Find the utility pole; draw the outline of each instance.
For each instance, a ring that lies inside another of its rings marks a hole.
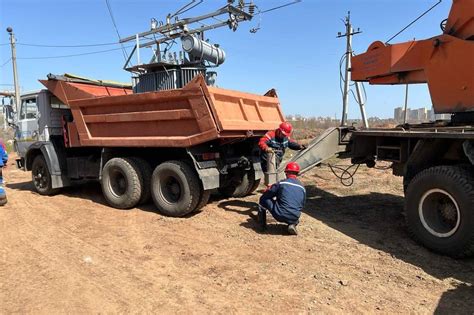
[[[19,85],[19,81],[18,77],[16,61],[16,40],[14,35],[13,30],[11,27],[7,27],[7,29],[6,29],[10,36],[10,42],[12,54],[13,74],[14,79],[15,97],[15,112],[19,112],[21,99]]]
[[[346,37],[346,54],[345,73],[344,77],[343,100],[343,111],[341,121],[341,126],[347,126],[349,98],[351,75],[351,59],[353,55],[352,44],[352,36],[361,33],[360,29],[354,30],[351,23],[350,18],[350,11],[345,19],[346,33],[342,35],[339,31],[337,38]],[[356,92],[363,122],[365,128],[369,127],[365,111],[364,102],[362,96],[360,82],[355,83],[356,88]]]

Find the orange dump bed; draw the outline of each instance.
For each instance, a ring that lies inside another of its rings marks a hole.
[[[243,138],[263,135],[267,130],[274,129],[284,118],[277,96],[273,90],[262,96],[207,86],[202,76],[198,76],[182,89],[132,94],[131,89],[109,87],[55,80],[41,81],[50,91],[71,108],[74,122],[68,124],[69,146],[134,147],[188,147],[216,139],[231,138]]]

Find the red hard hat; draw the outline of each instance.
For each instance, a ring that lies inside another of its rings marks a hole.
[[[300,167],[298,163],[294,162],[291,162],[286,165],[285,172],[290,172],[298,174],[300,171]]]
[[[291,124],[288,122],[283,122],[279,125],[279,129],[282,134],[286,136],[289,136],[291,134],[292,130],[293,129]]]

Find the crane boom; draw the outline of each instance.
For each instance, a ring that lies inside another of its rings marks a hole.
[[[474,111],[474,52],[474,0],[453,0],[452,7],[444,29],[443,34],[426,40],[412,41],[396,44],[386,44],[380,41],[376,41],[370,45],[367,51],[352,58],[352,80],[357,81],[368,82],[375,85],[408,84],[427,83],[435,112],[440,113],[461,113]]]

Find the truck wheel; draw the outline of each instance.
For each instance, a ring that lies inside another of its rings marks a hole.
[[[41,155],[37,155],[33,161],[32,168],[32,181],[36,191],[41,195],[53,195],[57,193],[60,189],[52,189],[52,182],[51,175],[44,157],[40,154]]]
[[[109,205],[119,209],[129,209],[135,207],[140,200],[143,189],[143,179],[139,167],[132,159],[124,158],[111,158],[105,165],[102,172],[102,178],[101,183],[103,194]]]
[[[225,186],[218,189],[220,193],[224,196],[229,198],[232,197],[239,198],[247,196],[249,194],[255,183],[254,175],[252,171],[246,172],[240,177],[235,176],[231,183]]]
[[[258,188],[261,182],[261,179],[257,179],[259,180],[254,180],[254,184],[250,189],[247,194],[248,195],[249,195],[256,191]]]
[[[202,209],[202,208],[208,204],[211,194],[211,190],[202,190],[200,200],[194,211],[198,211]]]
[[[474,255],[474,180],[472,169],[455,166],[437,166],[425,170],[419,173],[410,183],[407,190],[405,202],[407,227],[413,238],[428,248],[439,253],[458,258]]]
[[[134,160],[133,161],[138,167],[140,171],[143,181],[142,193],[138,204],[144,204],[149,202],[151,198],[151,183],[152,169],[149,163],[145,160],[141,158],[135,157],[134,157],[130,159]]]
[[[160,212],[165,215],[175,217],[180,217],[190,213],[195,210],[201,199],[201,189],[198,176],[192,167],[184,161],[168,161],[157,166],[153,172],[151,190],[153,201]]]

